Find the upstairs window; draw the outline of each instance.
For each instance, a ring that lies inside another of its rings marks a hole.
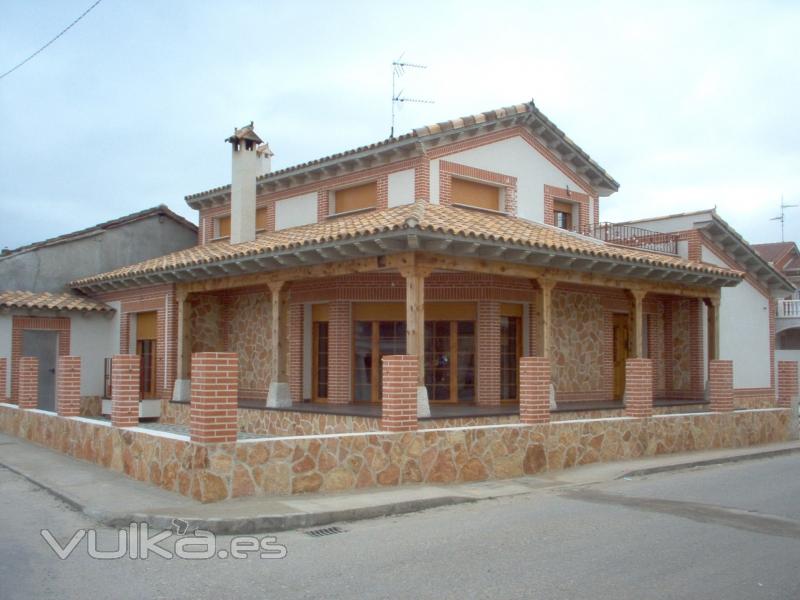
[[[215,226],[214,239],[230,238],[231,232],[231,215],[226,215],[217,218],[215,221]],[[258,232],[267,230],[267,208],[261,208],[256,211],[255,221],[256,223],[256,231]]]
[[[377,181],[365,184],[338,190],[331,193],[333,202],[333,214],[339,214],[377,207]]]
[[[570,231],[574,230],[574,222],[577,221],[574,214],[577,209],[574,204],[562,201],[554,201],[553,222],[555,226]]]
[[[452,196],[452,203],[462,205],[495,211],[501,211],[501,188],[499,187],[464,179],[453,178],[451,190]]]

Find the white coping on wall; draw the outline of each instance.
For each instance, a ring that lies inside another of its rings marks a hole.
[[[19,409],[18,405],[9,403],[0,403],[0,406],[3,407],[17,409]]]
[[[123,429],[139,433],[181,441],[190,441],[190,436],[164,431],[140,427],[128,427]]]
[[[89,418],[85,417],[75,416],[73,417],[64,417],[66,418],[80,422],[95,425],[100,425],[106,427],[113,427],[110,421]]]

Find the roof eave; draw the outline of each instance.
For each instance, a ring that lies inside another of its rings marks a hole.
[[[738,285],[742,275],[709,272],[698,269],[651,264],[643,260],[623,259],[525,244],[511,243],[470,235],[455,235],[407,225],[399,229],[316,244],[307,244],[200,264],[188,265],[165,270],[121,276],[109,280],[77,281],[72,284],[75,289],[90,294],[104,293],[135,287],[207,280],[227,277],[279,271],[291,268],[311,266],[353,259],[376,257],[411,251],[423,251],[447,256],[468,257],[528,266],[607,275],[612,278],[667,282],[688,286],[723,287]]]

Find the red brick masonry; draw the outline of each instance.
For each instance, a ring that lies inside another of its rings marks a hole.
[[[116,427],[130,427],[137,426],[139,421],[140,377],[140,358],[136,355],[115,355],[112,360],[112,425]]]
[[[381,429],[387,431],[410,431],[418,429],[417,400],[418,361],[416,356],[406,355],[387,355],[382,358],[382,391],[383,395],[382,408]]]
[[[237,438],[238,382],[239,374],[238,357],[237,353],[204,352],[192,354],[191,377],[190,434],[192,442],[206,443],[236,442]]]
[[[792,401],[798,394],[798,361],[778,361],[778,407],[783,408],[790,408]]]
[[[550,395],[551,373],[549,358],[532,356],[520,358],[520,422],[524,424],[546,423],[550,421]]]
[[[653,378],[652,359],[636,358],[626,360],[625,369],[625,416],[639,418],[653,416]]]
[[[734,410],[733,375],[733,361],[729,360],[711,360],[709,363],[709,377],[708,382],[710,409],[715,412],[729,412]]]
[[[7,358],[0,358],[0,402],[8,402],[7,391]]]
[[[19,360],[19,400],[18,404],[20,408],[33,409],[38,408],[38,359],[34,357],[21,357]]]
[[[77,356],[58,356],[56,375],[56,407],[58,415],[66,417],[79,416],[80,412],[81,364],[81,357]]]

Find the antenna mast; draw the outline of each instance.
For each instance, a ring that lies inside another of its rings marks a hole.
[[[411,102],[412,103],[426,103],[431,104],[435,102],[431,100],[408,98],[403,97],[403,90],[396,91],[397,84],[397,80],[404,75],[404,68],[427,69],[426,65],[410,63],[402,61],[404,52],[398,59],[392,62],[392,100],[391,123],[390,138],[394,138],[395,122],[395,118],[396,106],[401,103]]]
[[[782,194],[780,207],[781,211],[780,216],[769,219],[775,221],[780,221],[781,225],[781,242],[785,241],[784,231],[785,215],[785,208],[791,208],[798,207],[798,205],[785,204],[783,196]]]

